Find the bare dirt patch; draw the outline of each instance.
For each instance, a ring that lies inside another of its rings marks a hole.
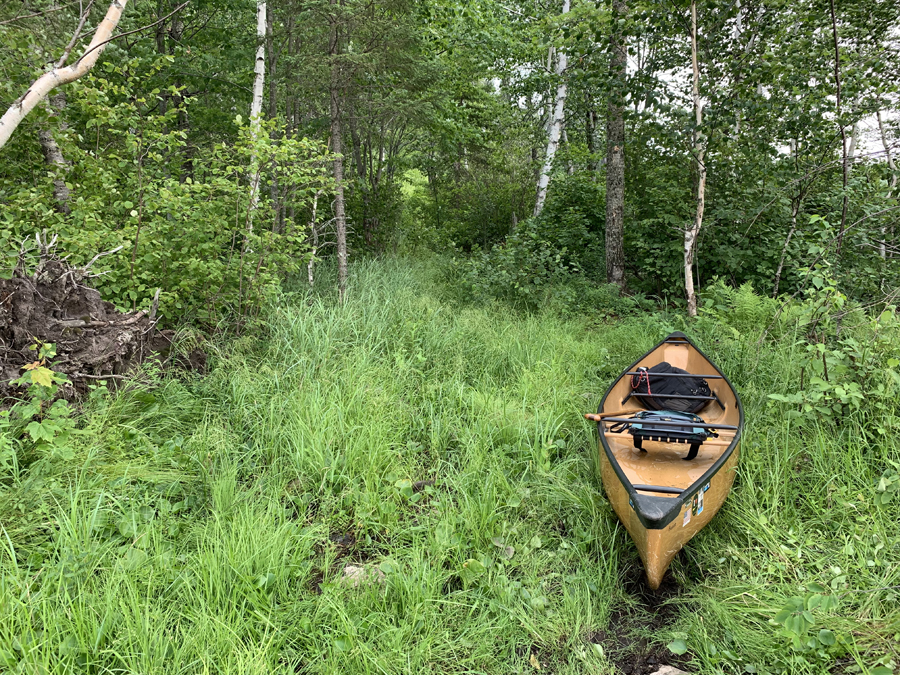
[[[593,631],[585,636],[587,642],[601,645],[608,657],[624,675],[650,675],[666,665],[689,671],[689,658],[671,653],[665,645],[653,640],[652,636],[669,625],[675,618],[677,611],[671,601],[681,593],[681,588],[676,582],[671,572],[667,572],[658,590],[652,591],[647,587],[640,561],[629,564],[624,573],[623,585],[627,594],[637,602],[627,602],[613,612],[607,630]]]

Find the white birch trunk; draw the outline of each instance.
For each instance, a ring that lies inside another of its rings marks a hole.
[[[539,216],[543,208],[546,199],[554,157],[559,146],[564,116],[565,101],[567,93],[567,87],[564,77],[567,66],[567,56],[565,51],[560,49],[557,54],[557,59],[555,73],[559,80],[554,108],[551,114],[549,127],[548,142],[545,158],[538,182],[537,198],[534,211],[534,217]],[[570,0],[564,0],[562,15],[568,13],[570,8]]]
[[[892,173],[887,199],[891,199],[898,182],[897,168],[895,164],[891,153],[890,144],[888,143],[882,119],[881,112],[876,112],[881,141],[884,148],[889,169]],[[879,247],[879,254],[882,259],[886,258],[886,250],[887,228],[883,226],[881,229],[882,237]]]
[[[852,163],[856,153],[858,139],[859,125],[858,122],[854,124],[851,132],[851,136],[849,140],[848,161],[850,170],[852,170]]]
[[[254,143],[258,140],[261,126],[261,115],[265,76],[266,19],[267,9],[265,0],[257,0],[257,38],[258,44],[256,54],[254,71],[255,75],[250,115],[251,138]],[[252,233],[253,225],[253,213],[258,205],[260,173],[255,153],[251,159],[250,215],[248,219],[248,231]]]
[[[311,288],[314,286],[314,267],[319,245],[319,233],[317,221],[317,210],[318,198],[322,191],[318,190],[314,195],[312,207],[311,218],[309,222],[311,247],[311,255],[308,264],[308,283]]]
[[[777,267],[774,280],[773,298],[777,298],[780,286],[780,282],[790,243],[797,229],[797,218],[803,197],[802,183],[800,189],[796,197],[792,195],[791,200],[791,227],[785,241],[778,267]],[[796,167],[798,162],[799,145],[797,139],[791,139],[789,144],[792,156]]]
[[[54,188],[53,192],[58,211],[65,214],[70,214],[70,191],[65,181],[65,177],[69,170],[70,166],[65,160],[51,129],[39,129],[38,137],[46,162],[49,168],[58,172],[53,181]],[[66,104],[64,92],[58,92],[49,99],[49,108],[52,116],[61,114]],[[59,126],[60,131],[65,131],[67,127],[66,123],[61,120]]]
[[[697,240],[702,226],[705,201],[706,168],[704,161],[706,147],[705,140],[701,132],[702,118],[702,107],[699,91],[699,75],[697,39],[697,19],[696,0],[692,0],[691,7],[691,51],[693,78],[692,89],[693,103],[695,115],[695,127],[693,136],[695,157],[698,164],[698,172],[696,212],[692,226],[686,229],[684,233],[684,267],[686,296],[689,316],[697,316],[697,301],[693,278],[693,266]]]
[[[113,0],[104,18],[98,26],[90,43],[81,58],[69,67],[55,67],[36,80],[20,99],[15,102],[0,119],[0,149],[6,144],[13,132],[26,116],[57,87],[74,81],[86,74],[94,66],[105,47],[117,25],[128,0]]]

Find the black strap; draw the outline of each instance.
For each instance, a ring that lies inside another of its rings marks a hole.
[[[692,443],[690,446],[688,455],[683,459],[686,461],[690,461],[696,458],[698,454],[700,443]]]
[[[642,442],[643,440],[641,436],[633,436],[634,447],[642,452],[646,453],[647,451],[642,446]]]

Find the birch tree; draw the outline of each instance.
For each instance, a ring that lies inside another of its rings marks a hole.
[[[548,134],[548,142],[543,166],[539,177],[537,189],[537,198],[534,210],[534,217],[539,216],[545,204],[554,158],[559,146],[565,114],[565,104],[567,89],[565,74],[567,67],[567,55],[564,50],[558,49],[555,71],[558,82],[554,105],[551,112]],[[563,5],[562,16],[566,15],[570,8],[570,0],[564,0]]]
[[[347,266],[347,249],[344,183],[344,169],[342,151],[341,96],[342,83],[339,57],[341,53],[338,0],[329,0],[333,13],[330,18],[331,26],[329,45],[329,54],[331,58],[331,64],[329,88],[330,108],[330,126],[332,149],[334,154],[333,173],[335,184],[335,220],[338,263],[338,289],[341,302],[345,300],[346,286],[348,273]]]
[[[257,0],[257,46],[254,71],[254,83],[250,115],[250,122],[251,136],[254,143],[258,141],[261,127],[261,118],[262,104],[265,81],[266,41],[267,27],[267,6],[265,0]],[[252,233],[253,225],[253,214],[258,204],[259,194],[260,171],[255,154],[251,162],[250,174],[251,178],[250,203],[248,222],[248,230]]]
[[[838,29],[834,0],[830,0],[829,4],[831,17],[834,52],[834,69],[836,118],[841,142],[842,164],[842,201],[841,220],[837,240],[837,255],[841,255],[849,202],[848,188],[849,164],[846,129],[842,119],[842,98],[840,64],[841,57],[840,53]]]
[[[36,80],[31,86],[0,118],[0,149],[6,144],[14,131],[30,112],[48,96],[51,91],[57,87],[77,80],[91,70],[111,38],[112,33],[117,26],[128,0],[113,0],[104,18],[98,26],[90,43],[80,58],[72,66],[62,67],[56,66]]]
[[[699,89],[698,41],[696,0],[691,1],[691,51],[692,73],[692,94],[694,114],[693,147],[694,160],[697,164],[696,201],[693,223],[684,232],[683,252],[684,256],[684,278],[688,312],[689,316],[697,316],[697,302],[693,276],[693,269],[697,240],[702,227],[705,202],[705,190],[707,173],[705,163],[706,140],[702,133],[702,106]]]
[[[876,112],[881,141],[884,148],[887,161],[891,174],[891,178],[886,199],[890,201],[897,186],[898,180],[897,168],[894,162],[891,152],[891,147],[887,139],[882,118],[881,110]],[[882,226],[881,231],[882,236],[879,245],[879,254],[882,259],[886,258],[887,227]]]

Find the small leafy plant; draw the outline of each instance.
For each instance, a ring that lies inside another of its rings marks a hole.
[[[49,361],[56,356],[56,344],[36,342],[29,348],[37,353],[37,358],[23,367],[24,373],[12,383],[27,388],[26,399],[18,402],[0,416],[0,468],[4,475],[17,475],[20,468],[19,458],[23,455],[34,455],[39,458],[70,460],[74,456],[70,442],[75,427],[68,401],[57,397],[60,386],[69,381],[64,374],[53,371],[49,366]]]

